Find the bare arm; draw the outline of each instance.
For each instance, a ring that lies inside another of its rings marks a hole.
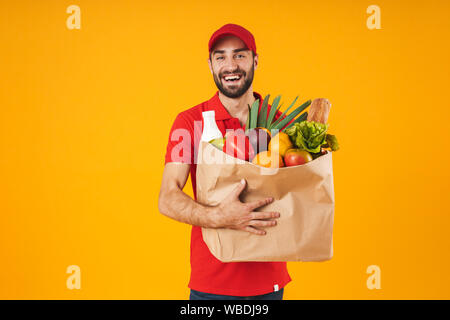
[[[213,227],[213,222],[211,218],[211,211],[212,207],[205,206],[198,203],[182,191],[189,175],[190,164],[176,163],[167,163],[164,169],[161,187],[159,197],[159,211],[168,217],[178,221],[192,225],[204,227]]]
[[[246,183],[244,179],[218,206],[209,206],[203,205],[195,201],[182,191],[186,183],[189,174],[190,164],[174,163],[167,163],[164,169],[161,188],[158,201],[159,211],[165,215],[175,220],[192,225],[211,228],[226,228],[239,229],[261,235],[265,234],[264,230],[259,229],[259,227],[268,227],[276,225],[276,220],[279,216],[279,212],[259,212],[254,210],[273,201],[273,198],[267,198],[247,203],[242,203],[239,199],[240,193],[245,189]]]

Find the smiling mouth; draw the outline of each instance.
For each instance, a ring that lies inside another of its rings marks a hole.
[[[226,82],[229,83],[231,83],[237,82],[241,79],[242,75],[238,74],[234,74],[230,75],[227,75],[221,78]]]

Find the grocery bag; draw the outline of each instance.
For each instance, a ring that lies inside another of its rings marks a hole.
[[[266,235],[256,235],[246,231],[223,228],[202,228],[203,239],[213,255],[222,262],[253,261],[323,261],[331,259],[333,255],[333,247],[332,238],[334,218],[334,193],[332,159],[332,153],[328,151],[323,155],[303,165],[278,168],[266,168],[230,156],[207,142],[201,141],[197,158],[196,182],[197,201],[205,205],[213,206],[219,204],[244,178],[247,182],[246,189],[241,193],[240,201],[249,202],[272,196],[273,202],[255,210],[258,211],[275,211],[280,213],[276,226],[265,228]]]

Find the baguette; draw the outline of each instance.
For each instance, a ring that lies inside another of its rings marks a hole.
[[[312,121],[319,122],[325,124],[326,124],[328,120],[329,114],[331,108],[331,104],[328,99],[324,98],[318,98],[313,100],[309,109],[308,114],[307,121]]]

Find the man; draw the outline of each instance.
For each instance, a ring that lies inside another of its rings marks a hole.
[[[260,212],[254,210],[272,202],[274,198],[267,198],[248,203],[241,202],[239,196],[246,186],[245,179],[218,206],[206,206],[196,202],[196,182],[195,145],[199,143],[200,134],[195,133],[196,127],[193,121],[202,121],[202,111],[214,110],[216,123],[224,136],[227,129],[243,129],[248,115],[248,108],[257,98],[262,103],[261,95],[253,91],[252,84],[255,70],[258,64],[255,41],[253,35],[243,27],[233,24],[227,24],[216,31],[209,40],[209,53],[208,64],[218,91],[211,99],[178,114],[173,124],[167,147],[163,177],[159,200],[159,209],[161,213],[178,221],[192,225],[191,242],[191,275],[189,285],[191,299],[282,299],[284,285],[291,281],[285,262],[242,262],[222,263],[211,254],[202,237],[201,227],[216,228],[228,228],[247,231],[261,236],[265,235],[264,228],[276,225],[279,212]],[[182,191],[188,177],[190,172],[194,195],[194,201]],[[181,150],[183,154],[181,158],[172,155],[177,145],[187,143],[188,140],[190,144]],[[189,132],[190,139],[179,141],[177,134],[172,134],[178,130]],[[281,116],[279,111],[277,117]]]

